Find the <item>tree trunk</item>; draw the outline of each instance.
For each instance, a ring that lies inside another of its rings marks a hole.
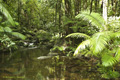
[[[56,25],[57,27],[57,9],[58,1],[56,2],[55,11],[55,27],[57,30]]]
[[[85,11],[87,8],[87,0],[84,0],[83,3],[83,7]]]
[[[80,0],[79,1],[80,6],[79,4],[79,9],[81,12],[82,1]]]
[[[115,1],[115,14],[116,16],[117,12],[118,1]]]
[[[106,22],[107,22],[107,0],[103,0],[103,17]]]
[[[101,13],[103,13],[102,8],[103,10],[103,2],[102,0],[101,9]]]
[[[119,17],[120,15],[120,0],[119,1],[118,8],[119,6],[118,12]]]
[[[19,23],[20,11],[20,1],[18,0],[18,21]]]
[[[110,5],[110,0],[108,0],[108,8]]]
[[[61,29],[61,19],[62,14],[61,10],[62,12],[61,7],[62,0],[59,0],[58,3],[59,16],[59,30],[62,30]],[[60,32],[61,32],[62,31],[60,31]]]
[[[111,4],[113,7],[114,1],[114,0],[111,0]]]
[[[71,2],[70,4],[71,0],[65,0],[65,16],[70,19],[72,18],[71,7]],[[66,35],[70,34],[71,33],[71,29],[69,27],[72,25],[70,23],[65,26]]]
[[[80,7],[79,6],[80,3],[79,0],[75,0],[74,5],[75,3],[75,15],[79,14]]]
[[[92,12],[92,8],[93,0],[91,0],[90,9],[90,14]]]
[[[95,12],[97,12],[98,4],[98,0],[95,0]]]

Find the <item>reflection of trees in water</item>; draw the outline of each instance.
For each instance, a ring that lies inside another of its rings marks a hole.
[[[11,75],[16,75],[14,76],[18,75],[16,76],[23,75],[27,74],[26,69],[27,71],[28,66],[32,66],[28,64],[31,63],[32,57],[34,57],[39,54],[40,56],[41,54],[40,55],[41,51],[40,49],[35,49],[37,50],[23,50],[17,51],[13,53],[12,52],[12,56],[6,55],[1,57],[0,56],[1,60],[0,64],[3,64],[1,65],[0,66],[2,69],[2,71],[0,68],[0,70],[4,75],[4,73],[7,74],[11,73]],[[43,52],[42,50],[43,54],[45,51]],[[5,54],[0,54],[3,55]],[[33,67],[34,69],[34,66]]]
[[[89,76],[96,78],[100,76],[93,76],[98,74],[95,74],[97,73],[91,71],[91,69],[90,65],[86,64],[83,60],[70,58],[68,57],[61,57],[57,56],[49,58],[41,59],[37,59],[38,56],[43,56],[44,51],[43,51],[39,49],[34,50],[30,49],[32,50],[22,50],[15,52],[8,58],[5,57],[9,55],[5,55],[4,58],[4,64],[0,63],[1,64],[0,67],[3,67],[0,70],[0,75],[4,75],[17,76],[25,76],[26,79],[35,80],[66,80],[77,80],[85,78],[92,78]],[[0,58],[2,59],[1,56]],[[47,52],[46,53],[47,55]]]

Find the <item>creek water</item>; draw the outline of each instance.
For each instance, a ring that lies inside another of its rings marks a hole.
[[[11,54],[3,53],[0,54],[0,80],[102,80],[99,77],[99,73],[95,70],[93,66],[89,65],[88,65],[87,61],[83,61],[85,60],[69,57],[61,56],[47,57],[48,52],[49,54],[49,49],[45,48],[37,48],[35,49],[22,49],[15,51],[12,53]],[[37,58],[40,57],[39,59]]]

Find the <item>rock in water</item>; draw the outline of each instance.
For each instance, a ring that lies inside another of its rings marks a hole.
[[[36,59],[42,59],[40,60],[44,59],[47,59],[53,57],[51,56],[41,56]]]
[[[59,54],[57,53],[51,52],[47,55],[50,56],[57,56]]]

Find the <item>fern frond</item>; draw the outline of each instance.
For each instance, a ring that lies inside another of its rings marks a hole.
[[[118,62],[116,58],[111,55],[105,54],[102,56],[102,65],[106,67],[111,66],[112,66]]]
[[[86,21],[88,21],[94,26],[95,26],[100,29],[105,30],[105,22],[103,18],[102,18],[100,14],[92,12],[91,15],[88,11],[84,11],[82,12],[76,16],[76,18],[80,18]]]
[[[91,40],[89,39],[87,40],[86,40],[79,44],[79,45],[76,49],[74,53],[74,56],[78,54],[79,54],[79,52],[83,50],[87,47],[91,45],[90,44]]]
[[[70,37],[75,38],[73,37],[77,38],[81,38],[82,37],[88,39],[90,38],[90,36],[83,33],[72,33],[68,35],[65,37]]]

